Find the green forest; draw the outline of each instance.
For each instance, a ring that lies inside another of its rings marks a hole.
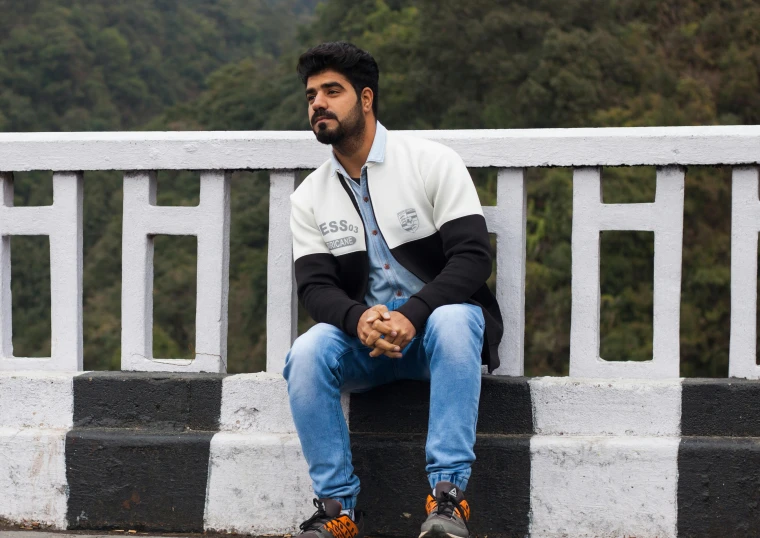
[[[379,118],[389,129],[464,129],[760,124],[760,1],[651,0],[309,0],[28,0],[22,3],[0,0],[0,131],[227,130],[307,130],[306,102],[294,68],[300,52],[321,41],[348,40],[371,52],[380,65]],[[686,178],[681,317],[682,376],[727,376],[730,303],[730,169],[718,167],[689,167]],[[569,366],[572,175],[571,169],[528,169],[528,217],[525,352],[527,375],[564,375]],[[119,369],[120,356],[122,173],[95,172],[85,174],[84,344],[86,370]],[[229,372],[259,372],[265,366],[266,270],[268,180],[265,173],[248,171],[233,174],[229,335]],[[602,357],[608,360],[648,360],[652,351],[653,236],[645,232],[604,232],[602,239]],[[195,238],[157,237],[155,258],[154,351],[156,357],[191,357],[195,340]],[[45,237],[13,237],[14,355],[47,356],[50,349],[49,245]],[[604,172],[604,202],[654,201],[655,168],[608,168]],[[199,192],[197,172],[160,172],[158,202],[167,205],[196,205]],[[17,173],[15,204],[38,205],[52,203],[50,172]],[[471,170],[484,205],[494,203],[496,170]]]

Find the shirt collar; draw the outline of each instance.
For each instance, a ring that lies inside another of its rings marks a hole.
[[[367,158],[366,163],[383,163],[385,155],[387,132],[386,128],[378,121],[376,123],[376,131],[372,146]],[[341,173],[344,177],[349,178],[350,176],[346,172],[341,164],[335,155],[334,150],[331,153],[331,175],[335,173],[336,171]]]

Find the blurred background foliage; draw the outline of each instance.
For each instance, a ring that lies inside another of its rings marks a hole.
[[[645,0],[315,0],[0,0],[0,131],[175,130],[263,130],[308,128],[303,90],[294,72],[299,53],[321,41],[346,39],[370,51],[380,64],[379,119],[390,129],[527,128],[738,124],[760,124],[760,5],[757,1]],[[693,167],[687,170],[681,315],[682,374],[688,376],[727,376],[730,292],[730,169]],[[560,375],[568,372],[571,274],[572,170],[531,168],[529,175],[525,356],[527,375]],[[266,174],[239,171],[233,176],[230,289],[229,371],[261,371],[265,365],[266,267],[268,184]],[[85,183],[85,368],[119,369],[122,192],[120,172],[88,173]],[[608,232],[602,236],[602,357],[611,360],[646,360],[652,357],[652,233]],[[155,275],[155,356],[192,356],[194,342],[195,240],[158,238]],[[49,243],[13,239],[14,344],[16,356],[43,356],[49,354]],[[654,168],[611,168],[604,171],[604,202],[654,201]],[[159,173],[159,203],[197,205],[197,173]],[[18,174],[15,200],[19,206],[51,203],[50,173]],[[496,170],[472,171],[484,204],[494,204]]]

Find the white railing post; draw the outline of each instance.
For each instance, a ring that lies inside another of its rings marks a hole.
[[[293,265],[292,246],[292,238],[290,226],[290,196],[295,189],[296,173],[292,171],[279,171],[270,173],[269,222],[267,277],[267,356],[266,371],[273,373],[282,373],[286,355],[297,335],[298,306]]]
[[[129,172],[124,179],[122,310],[122,370],[144,371],[225,372],[227,363],[227,344],[229,269],[230,173],[225,171],[206,171],[201,173],[200,204],[196,207],[156,207],[156,172]],[[197,257],[196,340],[195,358],[191,359],[158,359],[153,357],[153,236],[162,235],[193,235],[198,237]]]
[[[45,207],[13,207],[13,175],[9,173],[0,174],[0,234],[1,238],[0,247],[0,370],[36,370],[81,371],[83,367],[82,282],[83,260],[83,174],[79,172],[54,172],[53,177],[54,205]],[[10,281],[11,276],[10,253],[11,235],[48,235],[50,242],[51,294],[51,358],[14,358],[12,350],[12,303]]]
[[[639,204],[603,204],[601,193],[601,168],[590,167],[575,169],[573,184],[572,269],[572,300],[570,354],[570,376],[580,377],[672,378],[679,376],[679,357],[680,295],[683,224],[684,170],[678,167],[657,168],[656,202]],[[636,231],[651,231],[655,232],[653,339],[653,359],[649,361],[605,361],[600,356],[600,248],[599,232],[605,230]]]
[[[501,309],[504,325],[504,333],[499,349],[501,366],[492,373],[499,375],[522,376],[524,372],[525,279],[526,255],[526,195],[525,172],[523,168],[508,168],[499,170],[497,178],[497,206],[483,208],[490,233],[496,234],[497,247],[496,258],[496,297]]]
[[[756,379],[760,378],[760,368],[757,364],[756,344],[757,294],[757,277],[758,233],[760,226],[759,171],[758,167],[735,167],[732,176],[731,256],[731,304],[729,360],[729,377],[735,377]]]

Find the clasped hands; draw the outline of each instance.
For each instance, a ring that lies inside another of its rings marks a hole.
[[[389,312],[385,305],[376,305],[365,311],[358,322],[357,329],[357,334],[362,344],[372,348],[370,357],[377,357],[383,354],[391,358],[401,358],[403,348],[414,338],[416,331],[411,322],[402,314],[395,311]]]

